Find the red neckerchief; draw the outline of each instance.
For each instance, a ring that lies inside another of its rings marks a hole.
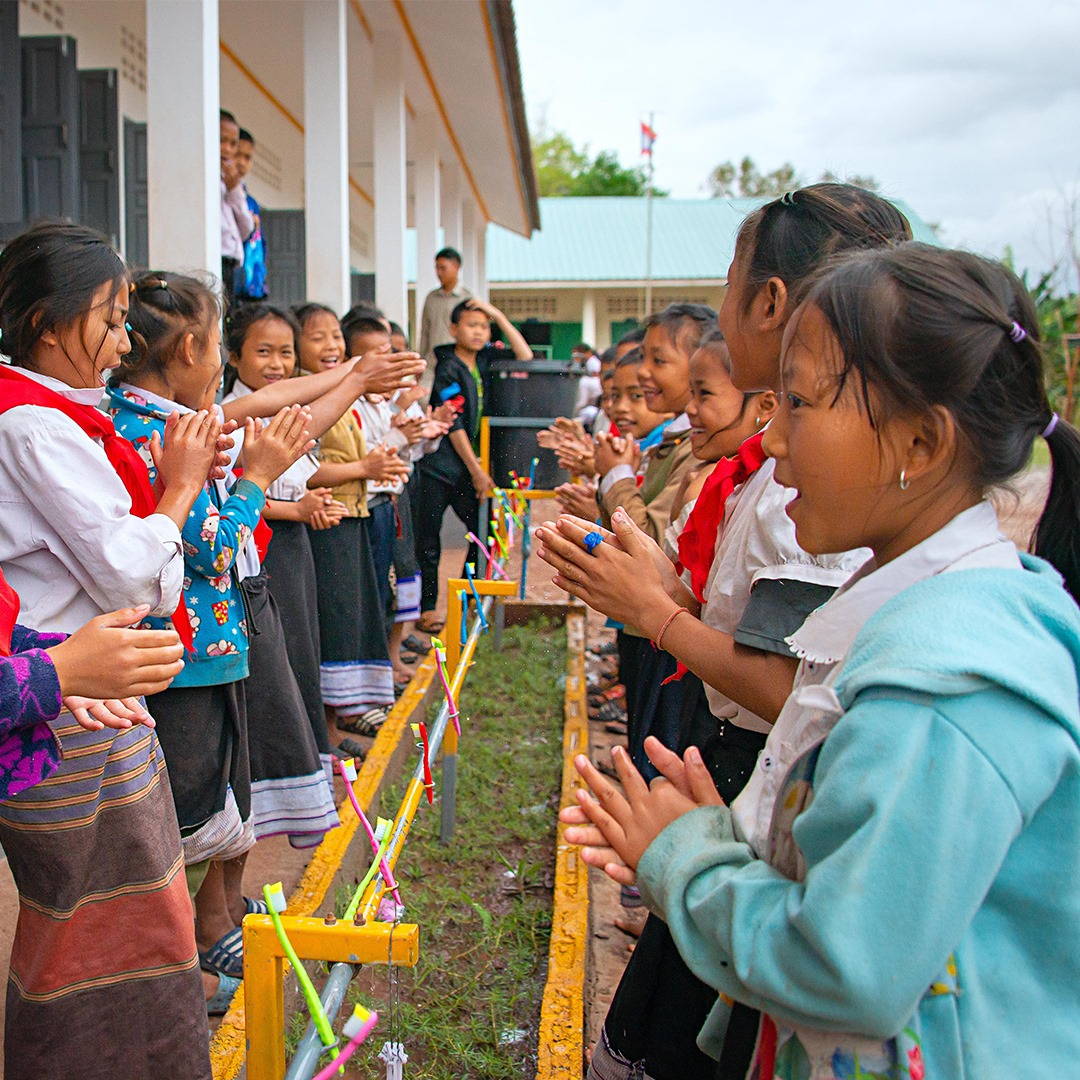
[[[756,472],[768,458],[762,448],[763,432],[759,432],[743,442],[734,456],[718,461],[702,488],[678,541],[677,572],[689,570],[691,588],[696,598],[704,604],[705,586],[715,553],[717,537],[723,523],[726,501],[736,488]],[[680,663],[675,674],[669,677],[664,683],[681,679],[688,669]]]
[[[20,405],[33,405],[56,409],[75,422],[90,439],[102,439],[104,452],[130,497],[133,515],[143,519],[156,511],[156,501],[144,461],[130,443],[116,433],[112,421],[96,408],[72,401],[5,365],[0,365],[0,414]],[[173,625],[187,650],[193,652],[193,636],[185,604],[182,598],[172,618]]]
[[[18,595],[6,580],[0,570],[0,656],[11,656],[11,642],[13,630],[19,613],[20,603]]]

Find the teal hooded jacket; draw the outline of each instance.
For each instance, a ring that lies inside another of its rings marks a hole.
[[[696,808],[667,827],[647,849],[636,871],[645,902],[667,921],[684,961],[722,996],[698,1038],[703,1049],[717,1056],[728,1017],[724,995],[764,1011],[778,1028],[775,1076],[793,1080],[870,1077],[952,1080],[1059,1078],[1080,1074],[1080,612],[1050,565],[1022,555],[1024,570],[974,569],[941,574],[918,582],[885,603],[863,626],[834,685],[844,713],[825,740],[791,770],[812,785],[812,796],[790,830],[807,868],[801,881],[785,876],[735,839],[727,807]]]

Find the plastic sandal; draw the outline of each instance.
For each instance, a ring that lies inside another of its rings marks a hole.
[[[611,734],[622,736],[627,736],[628,732],[627,724],[622,721],[613,721],[605,724],[604,731]]]
[[[248,897],[244,897],[245,911],[246,914],[269,914],[268,906],[264,900]]]
[[[376,707],[354,716],[337,716],[336,724],[339,729],[348,733],[368,737],[375,737],[387,718],[389,712],[383,707]]]
[[[367,748],[355,740],[350,738],[343,738],[334,749],[337,756],[343,759],[352,758],[361,762],[366,758]]]
[[[613,702],[625,698],[626,693],[626,689],[624,685],[620,683],[610,687],[606,690],[588,693],[588,703],[591,705],[600,706],[607,702]]]
[[[437,635],[442,632],[445,626],[445,620],[435,619],[430,622],[426,622],[419,620],[413,624],[415,629],[422,633],[432,635]]]
[[[595,708],[595,713],[590,709],[590,719],[597,722],[607,723],[626,722],[626,710],[620,701],[607,701]]]
[[[643,907],[644,903],[639,890],[637,886],[620,885],[620,906],[631,909]]]
[[[242,928],[236,927],[224,935],[207,951],[199,951],[200,966],[204,970],[238,979],[243,976]]]
[[[419,659],[419,654],[415,652],[402,652],[399,657],[402,663],[408,665],[414,665]]]
[[[241,980],[224,974],[218,974],[219,981],[218,987],[214,995],[206,1001],[207,1015],[212,1016],[221,1016],[226,1013],[237,990],[241,984]]]
[[[425,643],[414,634],[409,634],[402,642],[402,646],[411,651],[422,655],[430,651],[431,646]]]

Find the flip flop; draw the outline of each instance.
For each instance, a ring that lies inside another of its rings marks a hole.
[[[627,724],[621,721],[613,721],[605,724],[604,731],[611,734],[622,736],[627,736],[628,733]]]
[[[225,934],[208,950],[199,952],[200,967],[206,971],[239,979],[243,976],[242,930],[237,926]]]
[[[245,914],[269,914],[268,906],[264,900],[244,896]]]
[[[445,620],[436,619],[429,622],[419,620],[413,624],[415,629],[422,633],[432,635],[437,635],[441,633],[445,626]]]
[[[388,714],[388,709],[381,707],[375,707],[355,716],[344,716],[338,715],[336,722],[338,729],[345,732],[366,737],[374,737],[386,721]]]
[[[431,648],[430,644],[426,644],[414,634],[409,634],[402,642],[403,647],[421,655],[426,654]]]
[[[590,705],[600,706],[607,702],[614,702],[625,698],[626,693],[626,689],[624,685],[620,683],[610,687],[606,690],[589,692],[587,700]]]
[[[223,1016],[228,1010],[230,1003],[241,983],[241,979],[218,973],[219,984],[214,996],[206,1001],[207,1015],[212,1016]]]
[[[626,710],[619,701],[605,701],[594,710],[590,709],[590,720],[606,723],[626,722]]]
[[[419,659],[419,654],[414,652],[402,652],[399,657],[401,662],[407,665],[412,665],[417,663]]]

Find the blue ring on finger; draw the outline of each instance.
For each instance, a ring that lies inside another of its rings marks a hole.
[[[583,543],[587,551],[592,554],[595,548],[599,546],[603,541],[603,537],[598,531],[592,531],[584,536]]]

